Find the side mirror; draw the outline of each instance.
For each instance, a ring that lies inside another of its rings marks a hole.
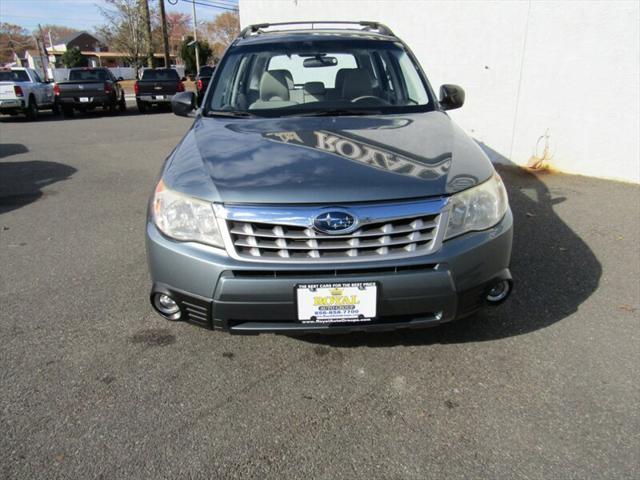
[[[194,92],[187,91],[185,92],[181,92],[174,95],[171,102],[172,109],[174,113],[179,116],[183,116],[188,117],[191,112],[196,108],[196,98]]]
[[[118,77],[117,76],[117,81],[120,82],[124,80],[122,76]]]
[[[465,98],[465,93],[462,87],[456,85],[450,84],[445,84],[440,87],[440,99],[439,103],[444,110],[450,110],[459,108],[463,106]]]
[[[181,79],[181,81],[185,82],[186,80],[187,82],[187,78],[183,76]]]

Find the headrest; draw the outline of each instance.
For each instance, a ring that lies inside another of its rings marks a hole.
[[[272,74],[279,75],[284,75],[286,79],[286,84],[290,91],[294,88],[294,84],[292,75],[290,71],[285,69],[275,69],[273,70],[269,70]]]
[[[308,82],[304,84],[304,92],[313,95],[324,95],[326,92],[326,90],[323,82],[317,81],[312,82]]]
[[[337,92],[342,93],[342,90],[344,82],[345,77],[347,73],[347,72],[355,70],[356,69],[351,69],[343,68],[338,70],[336,74],[335,81],[335,88]]]
[[[342,91],[343,98],[347,99],[351,99],[363,96],[372,95],[373,93],[373,89],[371,79],[366,71],[361,69],[353,69],[346,72],[345,75]]]
[[[274,70],[272,71],[265,71],[262,76],[260,84],[260,98],[262,101],[279,100],[288,101],[290,97],[289,92],[287,73],[290,78],[291,74],[285,70]]]

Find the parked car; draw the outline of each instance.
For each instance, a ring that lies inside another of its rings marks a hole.
[[[16,115],[23,113],[31,120],[37,119],[39,110],[50,109],[57,113],[57,104],[55,100],[54,89],[53,84],[43,81],[35,70],[28,68],[0,68],[0,114]]]
[[[144,69],[141,79],[135,82],[134,88],[138,110],[142,113],[146,112],[147,108],[154,105],[169,105],[173,97],[176,93],[185,91],[184,83],[176,70],[170,68]]]
[[[201,68],[196,77],[196,83],[197,97],[198,105],[201,105],[202,101],[210,80],[216,68],[213,66],[206,65]]]
[[[175,114],[195,117],[193,125],[166,161],[150,202],[146,240],[152,284],[150,297],[153,307],[168,320],[182,319],[209,327],[238,333],[283,332],[289,333],[367,331],[427,327],[470,315],[484,305],[496,305],[505,300],[512,290],[510,263],[513,221],[504,184],[482,149],[453,122],[446,112],[464,105],[464,89],[454,85],[442,85],[438,100],[411,50],[384,25],[362,21],[357,28],[321,29],[323,22],[314,22],[315,29],[275,30],[268,24],[247,27],[226,51],[200,108],[194,114],[195,94],[191,91],[175,95],[172,105]]]
[[[122,112],[126,111],[125,91],[120,84],[121,78],[116,78],[108,68],[85,68],[70,68],[68,80],[56,83],[54,89],[57,100],[64,116],[72,116],[76,110],[83,112],[93,110],[98,106],[107,111],[114,113],[119,110]]]

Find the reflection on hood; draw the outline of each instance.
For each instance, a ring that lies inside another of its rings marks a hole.
[[[401,153],[382,147],[373,145],[371,141],[366,142],[356,136],[320,130],[308,132],[269,132],[261,134],[266,138],[283,143],[311,148],[334,154],[348,160],[360,163],[392,173],[425,179],[433,179],[447,174],[451,164],[451,154],[446,152],[433,159],[428,159],[423,157],[418,160]]]

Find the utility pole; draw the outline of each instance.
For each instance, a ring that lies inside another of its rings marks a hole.
[[[148,0],[139,0],[141,4],[142,8],[143,20],[145,24],[145,38],[147,49],[147,63],[149,68],[154,68],[154,54],[152,40],[150,18],[149,8],[148,4]]]
[[[192,0],[193,23],[194,37],[195,61],[196,59],[196,76],[200,70],[199,51],[199,47],[197,33],[197,24],[196,11],[195,0]]]
[[[159,0],[160,11],[162,27],[163,41],[164,55],[165,67],[169,68],[171,64],[169,50],[168,38],[166,18],[164,0]]]
[[[45,81],[48,81],[48,56],[42,28],[39,23],[38,26],[40,37],[36,38],[38,50],[41,58],[42,67],[44,75]],[[44,56],[41,51],[44,50]],[[40,45],[42,45],[42,49],[40,49]],[[46,57],[46,63],[44,62]]]

